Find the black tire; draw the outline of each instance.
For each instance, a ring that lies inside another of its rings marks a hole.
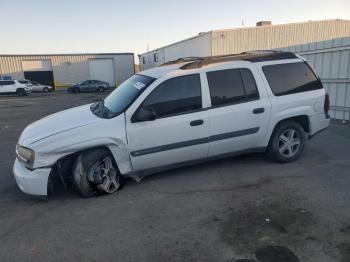
[[[49,93],[49,89],[46,87],[44,87],[43,90],[43,92],[47,93],[48,91]]]
[[[104,88],[101,86],[99,87],[98,88],[98,92],[104,92]]]
[[[283,121],[276,126],[272,135],[270,141],[267,151],[268,156],[272,159],[277,162],[284,163],[292,162],[298,159],[302,153],[306,144],[307,139],[306,134],[304,130],[301,125],[294,121]]]
[[[25,96],[26,94],[25,90],[21,88],[19,89],[17,89],[16,92],[18,96]]]
[[[80,93],[80,89],[78,88],[74,88],[73,91],[73,93]]]
[[[88,181],[88,173],[90,168],[97,162],[107,157],[110,153],[107,149],[103,148],[89,150],[79,155],[73,165],[73,184],[75,188],[82,196],[87,198],[100,195],[106,193],[98,189],[97,185],[92,183]],[[114,162],[113,164],[117,171],[117,175],[120,182],[120,185],[118,189],[120,189],[122,184],[122,177],[119,172]]]

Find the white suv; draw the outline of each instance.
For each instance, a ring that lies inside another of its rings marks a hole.
[[[47,195],[48,182],[51,178],[60,177],[65,185],[75,187],[85,198],[102,193],[112,193],[120,188],[123,177],[128,176],[139,181],[144,175],[180,165],[189,164],[221,157],[250,152],[266,152],[273,159],[279,162],[288,162],[296,160],[302,153],[308,139],[329,125],[329,98],[322,86],[320,79],[303,58],[292,53],[278,52],[262,52],[216,57],[180,59],[135,75],[123,83],[103,101],[66,110],[47,117],[29,125],[23,132],[17,144],[17,157],[13,169],[18,186],[26,193],[37,195]]]
[[[20,81],[14,80],[0,80],[0,94],[16,94],[20,96],[28,95],[31,91],[31,88],[28,86],[19,82]]]

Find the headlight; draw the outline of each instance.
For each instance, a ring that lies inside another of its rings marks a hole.
[[[25,163],[30,166],[34,163],[35,157],[35,152],[32,150],[28,148],[18,145],[16,147],[16,153],[18,158]]]

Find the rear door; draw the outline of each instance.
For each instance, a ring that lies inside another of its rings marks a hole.
[[[207,112],[202,110],[202,99],[201,80],[199,74],[192,74],[168,79],[156,86],[148,96],[138,105],[134,105],[127,111],[126,118],[127,135],[133,168],[136,170],[140,170],[180,163],[207,157],[208,151],[208,131],[209,125],[207,117]],[[150,107],[156,112],[157,116],[154,121],[134,122],[131,121],[132,115],[141,107]]]
[[[253,148],[260,147],[267,132],[268,124],[270,117],[271,105],[261,80],[260,75],[254,66],[248,63],[243,67],[235,67],[218,69],[214,71],[210,71],[206,73],[210,93],[211,103],[211,108],[208,112],[210,127],[210,135],[209,156],[219,155],[233,152],[237,152]]]

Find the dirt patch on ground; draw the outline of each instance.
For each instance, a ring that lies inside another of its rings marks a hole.
[[[341,243],[336,246],[339,251],[339,252],[341,256],[341,260],[339,261],[344,262],[350,262],[350,243]]]
[[[264,200],[253,203],[247,204],[235,209],[231,212],[226,220],[222,222],[221,229],[221,238],[234,249],[237,254],[254,254],[261,261],[286,261],[291,262],[298,261],[297,256],[289,249],[292,247],[298,247],[300,243],[308,237],[308,227],[314,223],[314,217],[309,211],[290,202],[291,197],[289,201],[285,200]],[[286,260],[268,260],[268,257],[278,257],[277,254],[281,257],[286,257]]]
[[[289,249],[285,247],[279,246],[267,246],[256,250],[255,255],[259,262],[298,262],[299,260],[293,252]]]

